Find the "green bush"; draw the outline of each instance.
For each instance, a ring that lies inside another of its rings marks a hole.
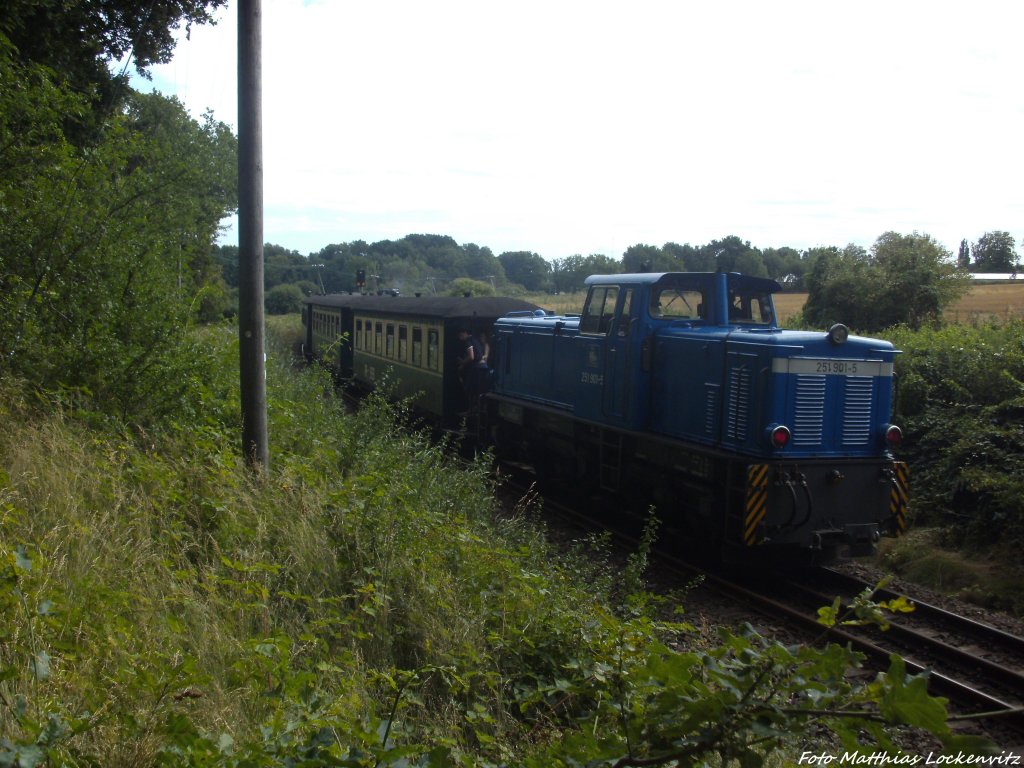
[[[1014,322],[1002,325],[954,326],[916,331],[896,329],[888,337],[904,352],[897,360],[898,391],[897,418],[906,430],[905,451],[912,468],[912,510],[920,523],[947,526],[950,542],[960,545],[1004,544],[1020,565],[1020,549],[1024,542],[1024,393],[1024,324]]]
[[[305,294],[299,285],[289,283],[275,286],[266,292],[265,301],[266,310],[269,314],[280,315],[300,312]]]

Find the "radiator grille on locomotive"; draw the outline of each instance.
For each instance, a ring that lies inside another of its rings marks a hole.
[[[795,403],[795,411],[792,440],[793,446],[819,446],[822,442],[822,436],[827,380],[826,376],[800,374],[796,376],[797,381]]]
[[[727,434],[729,438],[741,442],[747,440],[748,420],[751,380],[750,368],[746,365],[731,368],[729,384],[729,401],[730,405],[727,423]]]
[[[842,441],[844,446],[863,446],[868,444],[870,438],[872,406],[873,402],[874,380],[869,377],[858,377],[850,376],[845,379],[846,393],[843,414]]]

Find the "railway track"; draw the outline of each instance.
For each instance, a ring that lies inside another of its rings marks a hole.
[[[851,627],[846,632],[861,642],[877,645],[883,653],[898,652],[913,670],[931,669],[932,687],[935,692],[989,712],[1005,712],[996,716],[1024,732],[1024,638],[921,600],[883,588],[874,591],[872,584],[829,568],[821,568],[813,574],[813,585],[793,579],[781,582],[784,589],[801,599],[806,606],[825,605],[837,594],[847,606],[857,595],[870,590],[873,600],[891,601],[902,597],[913,604],[914,611],[891,616],[887,630],[882,631],[877,627]]]
[[[673,554],[657,550],[652,554],[660,571],[684,585],[700,576],[705,586],[773,622],[781,622],[810,641],[824,637],[831,642],[847,644],[864,654],[874,667],[885,670],[893,653],[904,659],[908,673],[929,672],[929,692],[948,698],[955,716],[974,722],[997,743],[1024,744],[1024,638],[903,594],[915,606],[913,612],[887,616],[889,628],[883,632],[878,625],[825,627],[819,620],[818,608],[832,605],[837,595],[843,607],[851,604],[856,596],[876,586],[830,568],[820,568],[797,576],[778,574],[767,580],[763,572],[754,580],[700,567]],[[591,517],[573,510],[573,504],[545,497],[545,507],[581,530],[599,531]],[[635,550],[637,541],[633,533],[620,529],[611,533],[626,551]],[[871,601],[890,601],[902,596],[891,589],[879,589],[871,594]]]

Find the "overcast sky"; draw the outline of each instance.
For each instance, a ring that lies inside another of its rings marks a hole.
[[[500,252],[528,249],[550,259],[597,252],[617,258],[632,244],[692,243],[736,235],[758,247],[870,244],[885,231],[929,233],[952,251],[994,229],[1024,239],[1024,2],[826,2],[692,2],[685,0],[522,0],[500,3],[489,0],[263,0],[263,77],[265,240],[306,254],[332,243],[396,239],[410,233],[444,234]],[[206,109],[236,128],[236,2],[232,2],[216,27],[196,27],[178,46],[173,63],[153,69],[153,88],[180,98],[197,117]],[[221,242],[238,242],[233,228]]]

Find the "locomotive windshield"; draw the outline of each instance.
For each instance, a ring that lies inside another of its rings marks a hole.
[[[666,286],[661,288],[656,288],[651,292],[650,307],[650,315],[657,318],[688,319],[694,320],[706,318],[704,295],[702,291],[695,289],[676,286]]]

